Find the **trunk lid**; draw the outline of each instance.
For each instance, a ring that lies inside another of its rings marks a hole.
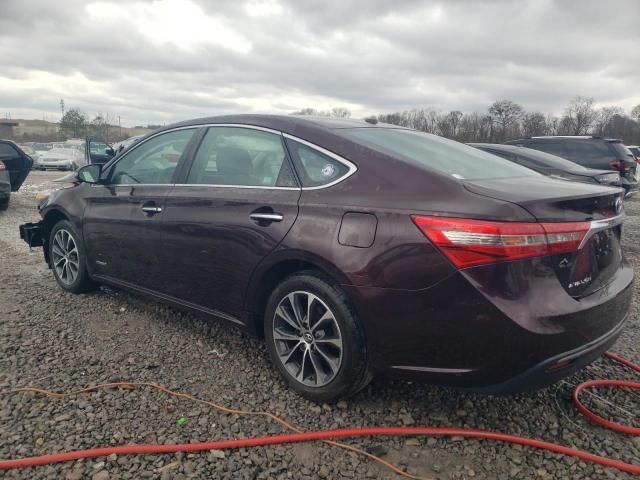
[[[524,208],[540,222],[569,222],[599,220],[617,215],[616,204],[617,200],[625,192],[621,189],[566,181],[541,176],[539,177],[517,177],[496,179],[465,181],[464,185],[466,189],[476,194],[517,204]]]
[[[584,222],[589,230],[577,251],[547,256],[549,261],[564,289],[575,299],[591,294],[607,285],[622,264],[621,238],[621,226],[624,215],[622,207],[623,189],[555,180],[543,177],[539,178],[529,177],[471,181],[465,182],[465,188],[474,193],[514,203],[524,208],[540,222],[550,223],[567,222]]]

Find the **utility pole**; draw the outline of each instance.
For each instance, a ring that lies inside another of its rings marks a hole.
[[[60,101],[60,105],[62,117],[64,117],[65,111],[64,106],[65,108],[64,104],[64,100],[62,98]]]
[[[120,115],[118,115],[119,129],[119,133],[120,141],[122,138],[122,134],[121,119]]]

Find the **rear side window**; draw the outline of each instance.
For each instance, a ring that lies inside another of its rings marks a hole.
[[[20,156],[16,149],[11,146],[11,145],[4,143],[0,143],[0,156],[7,157],[16,157]]]
[[[531,148],[557,156],[566,157],[563,146],[560,142],[532,142],[525,146]]]
[[[566,150],[566,158],[581,163],[588,163],[605,160],[611,160],[614,154],[604,142],[594,141],[568,141],[565,146]]]
[[[450,175],[458,179],[482,179],[533,176],[540,176],[538,173],[497,156],[457,142],[433,135],[411,130],[364,127],[360,128],[341,129],[341,133],[356,142],[387,154],[405,159],[419,166]]]
[[[328,155],[304,144],[291,139],[286,139],[287,144],[297,168],[303,187],[316,187],[330,184],[340,179],[349,173],[349,167]]]
[[[616,153],[616,157],[619,159],[630,160],[635,160],[634,154],[631,150],[623,144],[619,142],[610,142],[609,145],[613,148]]]
[[[254,129],[235,127],[211,127],[207,132],[199,148],[186,183],[197,184],[229,186],[273,187],[293,187],[297,186],[292,172],[286,157],[281,135]]]

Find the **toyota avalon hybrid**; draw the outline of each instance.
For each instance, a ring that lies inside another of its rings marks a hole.
[[[70,292],[82,292],[104,283],[226,321],[265,339],[273,365],[292,388],[314,401],[330,401],[356,393],[377,375],[445,384],[493,394],[539,388],[571,373],[599,357],[619,337],[630,307],[633,271],[623,256],[620,239],[624,216],[621,189],[557,180],[471,147],[439,137],[376,122],[307,117],[240,115],[186,121],[154,132],[103,165],[86,165],[77,172],[75,185],[53,193],[40,206],[41,222],[21,225],[21,235],[31,246],[43,246],[44,256],[59,286]]]

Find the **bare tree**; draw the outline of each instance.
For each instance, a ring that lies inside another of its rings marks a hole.
[[[523,108],[518,104],[510,100],[498,100],[491,105],[489,109],[489,113],[499,128],[499,136],[498,140],[505,140],[508,135],[508,130],[517,124],[523,113]]]
[[[322,116],[330,116],[330,112],[318,110],[313,108],[307,107],[297,111],[291,113],[294,115],[301,115]]]
[[[545,133],[548,135],[558,135],[560,126],[561,119],[555,115],[549,114],[545,117],[546,128]]]
[[[568,106],[565,110],[565,117],[567,120],[566,126],[570,127],[570,134],[575,135],[583,135],[588,134],[590,129],[597,117],[597,112],[594,106],[594,99],[591,97],[575,96],[570,102]]]
[[[545,117],[542,113],[538,112],[529,112],[524,114],[522,118],[522,131],[523,135],[528,137],[545,135],[547,132],[547,123]]]
[[[615,115],[624,116],[624,111],[621,107],[615,106],[605,106],[598,110],[594,123],[595,128],[595,132],[599,135],[603,135],[609,124]]]
[[[455,138],[458,133],[458,129],[463,115],[462,111],[454,110],[449,112],[448,116],[451,127],[452,133],[452,138]]]
[[[75,138],[79,137],[86,132],[87,124],[87,115],[78,109],[74,108],[67,111],[60,120],[60,128],[62,132],[70,135]]]
[[[341,118],[350,118],[351,116],[351,112],[347,108],[341,107],[333,107],[331,111],[331,115],[332,117]]]
[[[640,104],[633,109],[630,116],[625,114],[623,110],[615,106],[606,106],[600,109],[595,109],[593,99],[578,96],[573,99],[561,117],[550,114],[544,115],[539,112],[524,112],[521,106],[509,100],[502,100],[494,102],[487,113],[477,112],[463,113],[456,110],[444,113],[431,108],[407,110],[378,115],[378,121],[399,125],[465,142],[494,142],[517,138],[522,135],[528,136],[551,135],[567,135],[586,134],[593,131],[601,135],[622,139],[628,144],[640,144]]]
[[[109,114],[104,115],[101,113],[94,117],[90,124],[90,128],[92,135],[96,137],[96,139],[100,140],[106,143],[110,143],[113,139],[114,134],[113,119]]]

